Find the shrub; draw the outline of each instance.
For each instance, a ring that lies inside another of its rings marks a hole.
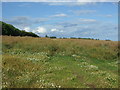
[[[57,38],[55,36],[51,36],[53,37],[49,37],[52,38]]]

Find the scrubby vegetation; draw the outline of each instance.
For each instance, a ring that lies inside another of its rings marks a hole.
[[[23,30],[20,30],[14,27],[13,25],[5,23],[0,21],[0,28],[2,28],[2,33],[0,33],[0,34],[4,35],[13,36],[28,36],[37,37],[39,36],[31,32],[27,32]]]
[[[3,42],[2,44],[3,50],[2,54],[3,58],[2,64],[3,62],[3,82],[2,82],[4,89],[5,87],[10,88],[117,88],[118,86],[118,56],[117,58],[118,50],[118,43],[113,41],[92,40],[78,39],[59,39],[53,38],[55,39],[45,38],[21,37],[5,36],[4,36],[3,37]]]

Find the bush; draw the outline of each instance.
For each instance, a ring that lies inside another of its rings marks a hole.
[[[52,38],[57,38],[55,36],[51,36],[53,37],[49,37]]]

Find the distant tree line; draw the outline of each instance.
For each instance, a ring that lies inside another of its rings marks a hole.
[[[14,27],[13,25],[5,23],[5,22],[0,21],[0,29],[3,29],[1,30],[0,30],[1,34],[0,32],[1,35],[16,36],[26,36],[39,37],[39,36],[31,32],[27,32],[23,30],[20,30]]]
[[[83,38],[77,37],[79,38],[75,37],[68,37],[71,39],[81,39],[94,40],[98,40],[100,39],[88,38]],[[54,38],[52,39],[56,38],[58,37],[52,36],[49,37],[48,35],[44,36],[47,38]],[[67,37],[60,37],[60,39],[67,39]],[[106,41],[108,41],[107,39]],[[109,41],[110,41],[110,40],[109,39]]]
[[[54,36],[50,36],[50,37],[47,35],[44,37],[49,38],[58,38]]]

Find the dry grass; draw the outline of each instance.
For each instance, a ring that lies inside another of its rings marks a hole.
[[[19,87],[38,88],[56,88],[54,87],[61,88],[77,88],[75,87],[84,88],[117,88],[118,86],[118,67],[117,62],[118,56],[118,42],[112,41],[95,40],[75,39],[59,39],[41,38],[25,37],[21,37],[3,36],[2,39],[3,39],[2,43],[3,47],[3,87],[14,87],[21,88]]]

